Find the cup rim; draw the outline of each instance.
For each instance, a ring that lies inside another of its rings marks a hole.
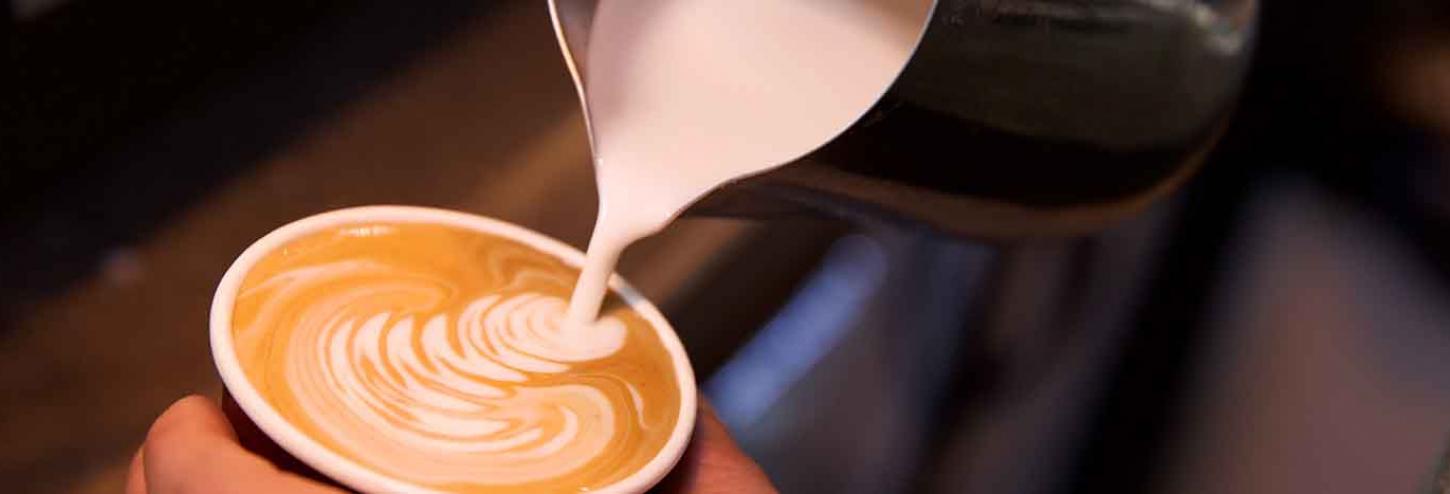
[[[219,282],[210,309],[210,343],[214,361],[225,387],[244,413],[270,438],[290,454],[336,481],[364,492],[405,492],[444,493],[377,472],[335,452],[301,431],[277,412],[247,378],[235,353],[231,322],[236,295],[245,276],[260,259],[285,243],[307,234],[349,223],[373,221],[381,222],[441,224],[499,236],[522,242],[575,268],[582,267],[584,252],[547,236],[520,226],[484,216],[444,209],[412,206],[379,205],[337,209],[302,218],[275,229],[251,244],[230,266]],[[692,369],[683,346],[673,328],[657,308],[616,273],[609,280],[610,288],[651,324],[671,359],[681,395],[681,404],[674,430],[658,454],[637,471],[622,479],[593,491],[600,494],[640,493],[655,485],[678,463],[693,432],[697,410],[697,389]]]

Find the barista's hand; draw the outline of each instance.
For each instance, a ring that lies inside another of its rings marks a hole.
[[[699,413],[691,443],[677,466],[655,491],[664,494],[773,494],[777,492],[759,466],[739,448],[725,427],[716,416],[711,406],[701,397],[699,401]]]
[[[162,414],[152,426],[145,443],[133,459],[125,494],[178,494],[211,493],[342,494],[344,490],[319,480],[293,459],[282,457],[279,448],[270,443],[236,412],[226,414],[207,398],[192,396],[178,401]],[[776,492],[756,464],[741,452],[706,404],[701,410],[692,444],[679,465],[657,491],[672,494],[742,493],[749,494]],[[275,463],[262,456],[280,459]],[[236,422],[228,422],[227,415],[231,415]]]
[[[219,408],[208,399],[200,396],[189,396],[171,405],[152,425],[145,442],[132,460],[125,494],[275,493],[280,494],[343,494],[344,491],[280,469],[271,462],[241,447],[237,433]]]

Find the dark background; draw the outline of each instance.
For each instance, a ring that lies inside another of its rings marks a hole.
[[[1175,196],[1094,236],[1011,242],[942,236],[910,227],[852,224],[824,218],[765,221],[689,218],[629,252],[621,271],[663,307],[690,349],[702,383],[738,435],[785,492],[1440,492],[1436,471],[1450,443],[1450,22],[1443,1],[1263,1],[1256,56],[1232,124],[1199,176]],[[582,123],[541,2],[436,1],[421,5],[366,0],[217,2],[77,0],[43,9],[6,10],[0,84],[0,479],[8,492],[118,492],[126,463],[154,415],[183,393],[220,393],[206,345],[206,306],[221,271],[249,242],[284,222],[331,208],[374,203],[420,204],[472,211],[513,221],[583,246],[595,201]]]

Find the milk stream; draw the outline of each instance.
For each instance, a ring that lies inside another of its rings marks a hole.
[[[927,0],[847,0],[819,1],[742,0],[633,0],[598,2],[585,53],[574,53],[584,70],[578,79],[590,127],[601,206],[581,276],[572,294],[567,316],[572,324],[584,325],[596,318],[607,290],[607,281],[626,246],[661,229],[693,201],[721,184],[788,163],[825,143],[851,125],[876,102],[905,65],[920,38],[934,2]]]

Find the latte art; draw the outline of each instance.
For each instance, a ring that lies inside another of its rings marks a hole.
[[[260,261],[244,281],[237,299],[233,325],[237,351],[247,376],[282,415],[324,446],[386,475],[449,492],[543,492],[606,485],[637,470],[661,449],[673,429],[680,402],[669,357],[645,319],[623,307],[608,311],[593,325],[564,325],[567,292],[576,273],[558,261],[507,239],[434,225],[356,225],[301,238]]]
[[[319,425],[351,449],[395,451],[401,457],[411,448],[448,452],[450,463],[419,462],[398,471],[439,484],[470,481],[483,470],[499,468],[489,479],[513,484],[561,476],[600,454],[613,436],[613,411],[608,397],[593,387],[581,385],[552,386],[539,390],[526,388],[515,392],[501,383],[528,383],[526,372],[557,374],[570,370],[566,362],[608,357],[623,344],[623,329],[617,321],[600,326],[608,338],[597,338],[594,348],[550,344],[566,338],[549,317],[559,311],[560,300],[525,293],[504,301],[493,295],[473,302],[454,320],[439,314],[418,325],[413,317],[384,312],[364,319],[346,319],[349,305],[369,306],[368,297],[408,296],[409,287],[397,286],[366,293],[344,294],[326,307],[339,313],[304,314],[305,319],[329,321],[313,331],[294,332],[290,346],[307,352],[292,352],[286,380],[302,408],[311,416],[347,416],[349,422],[323,422]],[[438,349],[430,355],[417,352],[418,347]],[[633,385],[623,385],[634,394]]]

